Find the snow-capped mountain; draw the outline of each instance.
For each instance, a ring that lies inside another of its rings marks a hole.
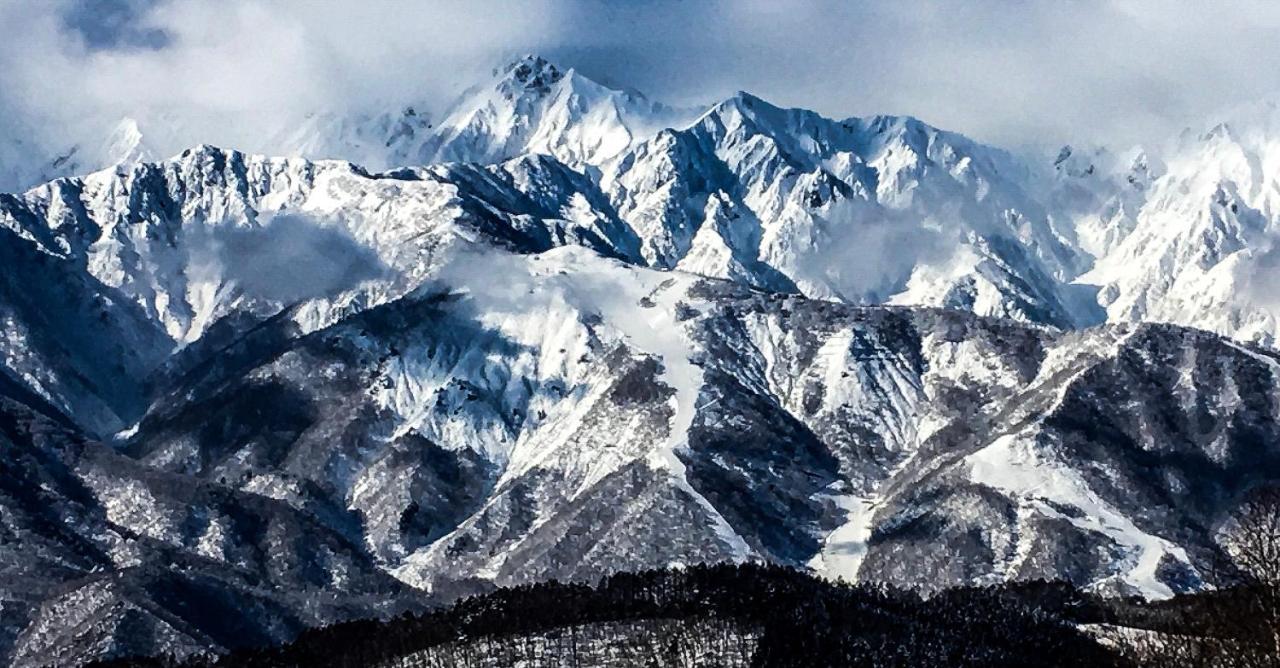
[[[0,657],[27,666],[133,653],[188,652],[284,638],[308,625],[402,609],[491,586],[702,561],[770,560],[836,576],[929,588],[1030,578],[1064,578],[1098,591],[1162,596],[1212,585],[1213,528],[1244,489],[1280,479],[1277,356],[1271,349],[1279,306],[1268,295],[1274,231],[1277,123],[1219,128],[1160,152],[1068,148],[1042,166],[906,116],[832,119],[741,93],[692,114],[606,87],[533,56],[508,64],[441,114],[416,106],[382,114],[316,115],[278,135],[282,158],[201,145],[157,161],[150,129],[124,122],[99,151],[78,151],[59,168],[99,161],[100,170],[0,196],[0,441],[8,466],[0,470],[0,568],[22,586],[0,587]],[[244,612],[233,623],[191,613],[182,597]]]
[[[562,69],[538,56],[527,55],[493,70],[491,78],[466,90],[454,103],[440,110],[427,101],[408,102],[391,109],[318,110],[299,118],[247,113],[245,117],[262,131],[248,134],[252,145],[241,147],[261,154],[354,162],[374,172],[444,162],[498,163],[530,154],[547,154],[581,171],[609,160],[665,128],[687,126],[702,110],[674,108],[648,99],[638,91],[613,89],[586,78],[572,69]],[[143,121],[123,117],[115,127],[103,130],[107,139],[47,147],[27,138],[33,133],[12,129],[12,141],[0,143],[0,191],[18,192],[56,178],[80,175],[118,165],[159,159],[188,147],[180,138],[194,133],[169,112],[157,112]]]
[[[1053,160],[1051,181],[1038,185],[1046,194],[1051,208],[1073,221],[1067,229],[1074,231],[1075,246],[1092,258],[1105,257],[1135,229],[1137,212],[1143,204],[1153,181],[1164,173],[1164,165],[1139,147],[1118,154],[1102,147],[1080,149],[1065,145]]]
[[[258,361],[208,367],[143,420],[125,451],[156,467],[218,481],[302,507],[330,508],[344,515],[399,578],[420,589],[478,579],[509,583],[548,578],[580,578],[623,568],[693,561],[758,559],[811,566],[833,575],[929,586],[1063,575],[1096,589],[1158,596],[1200,587],[1211,546],[1211,519],[1234,489],[1280,474],[1280,453],[1268,452],[1280,412],[1264,399],[1276,391],[1277,356],[1193,331],[1142,324],[1062,334],[946,311],[852,307],[766,293],[686,274],[641,269],[571,246],[532,256],[489,256],[483,273],[500,281],[476,286],[472,267],[446,273],[432,288],[259,355]],[[209,423],[226,425],[213,441],[191,429]],[[256,407],[288,404],[292,409],[264,415]]]
[[[418,156],[422,144],[430,134],[433,126],[428,111],[421,105],[407,105],[398,110],[367,114],[312,113],[298,123],[291,123],[277,131],[267,139],[261,148],[275,155],[287,155],[315,160],[339,159],[356,163],[377,172],[419,163]]]
[[[1037,164],[906,117],[830,120],[802,110],[784,110],[744,93],[700,111],[670,108],[632,91],[609,88],[535,55],[509,62],[442,111],[419,103],[381,112],[322,113],[284,122],[255,148],[268,154],[355,162],[374,172],[445,162],[494,164],[531,154],[547,155],[596,182],[616,214],[637,232],[646,263],[856,303],[936,305],[1067,327],[1110,321],[1169,321],[1263,342],[1275,340],[1276,320],[1264,287],[1271,242],[1266,194],[1268,149],[1277,133],[1271,106],[1255,110],[1238,124],[1184,137],[1165,150],[1064,149],[1050,164]],[[156,159],[179,132],[142,128],[126,118],[101,147],[68,149],[42,162],[30,178],[59,176]],[[1253,222],[1233,220],[1252,211],[1262,217]],[[16,155],[0,164],[24,165]]]
[[[687,129],[662,133],[605,167],[601,186],[609,192],[621,218],[632,224],[643,240],[646,259],[653,265],[731,278],[774,290],[796,290],[811,296],[860,303],[904,303],[957,308],[1033,322],[1070,326],[1094,321],[1094,313],[1061,280],[1076,275],[1086,259],[1066,243],[1043,208],[1022,190],[1019,165],[1007,154],[909,118],[887,117],[833,121],[802,109],[781,109],[743,92],[714,107]]]
[[[457,245],[486,244],[533,252],[575,242],[615,256],[638,260],[638,242],[585,177],[550,159],[532,156],[493,166],[447,165],[373,176],[350,163],[261,158],[202,145],[166,162],[116,167],[81,178],[58,180],[18,197],[0,196],[0,227],[15,256],[13,268],[33,264],[40,269],[4,275],[12,299],[0,306],[15,309],[2,344],[11,372],[23,378],[34,391],[103,436],[128,426],[140,413],[138,389],[121,393],[121,382],[140,386],[169,352],[202,340],[217,325],[215,341],[226,343],[244,329],[289,307],[302,333],[404,294],[438,270],[437,257]],[[62,284],[55,304],[67,303],[67,315],[45,308],[33,289],[52,290],[52,283],[32,279],[49,274]],[[83,337],[91,331],[82,325],[96,319],[112,328],[112,335],[69,346],[65,331]],[[102,347],[123,346],[124,353],[101,354]]]
[[[563,70],[539,56],[526,56],[494,71],[493,80],[465,92],[459,100],[443,114],[440,123],[414,156],[422,163],[445,162],[499,162],[530,153],[545,154],[577,169],[603,164],[667,127],[679,127],[696,115],[694,111],[671,108],[649,100],[637,92],[611,89],[580,75],[574,69]]]
[[[351,595],[365,591],[351,569],[393,576],[409,590],[444,597],[489,583],[586,578],[617,570],[702,561],[759,559],[813,568],[822,573],[928,587],[1060,576],[1101,591],[1161,596],[1201,587],[1210,575],[1213,524],[1242,490],[1280,475],[1280,458],[1269,446],[1280,434],[1275,354],[1193,330],[1149,324],[1064,333],[951,311],[894,307],[857,307],[762,291],[686,273],[646,269],[572,245],[536,254],[461,255],[415,292],[301,336],[290,314],[272,318],[170,381],[103,473],[85,463],[70,466],[77,502],[101,516],[121,542],[93,565],[55,572],[61,598],[8,594],[17,618],[35,625],[15,638],[15,660],[72,652],[92,656],[115,651],[63,635],[70,605],[83,612],[84,626],[113,639],[120,594],[99,594],[93,569],[118,569],[158,549],[200,555],[199,577],[224,582],[263,539],[328,561],[307,587],[349,586]],[[279,614],[296,621],[313,593],[269,601],[271,613],[245,615],[255,634],[272,637]],[[242,505],[265,504],[293,522],[261,535],[243,527]],[[223,631],[180,626],[182,641],[158,633],[155,647],[187,651]],[[204,490],[219,506],[167,497],[176,489]],[[141,592],[154,591],[154,571],[132,569]],[[316,535],[332,536],[348,553],[317,547]],[[370,614],[353,603],[323,615]],[[282,572],[272,582],[285,589],[297,573]]]
[[[1273,297],[1275,283],[1273,247],[1280,224],[1275,174],[1280,160],[1280,126],[1273,108],[1266,116],[1241,124],[1221,124],[1198,136],[1186,136],[1166,158],[1167,172],[1151,183],[1142,202],[1127,224],[1133,229],[1107,253],[1099,257],[1092,270],[1077,280],[1101,286],[1099,300],[1112,320],[1151,320],[1187,324],[1274,346],[1280,331],[1280,304]]]

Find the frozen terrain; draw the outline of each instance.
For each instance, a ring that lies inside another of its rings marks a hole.
[[[1280,131],[1272,110],[1150,152],[1068,148],[1042,165],[905,116],[833,119],[740,94],[698,110],[674,109],[530,56],[500,68],[444,111],[413,107],[350,117],[317,114],[277,139],[279,158],[201,144],[162,159],[164,133],[126,121],[97,149],[30,173],[57,179],[0,198],[0,563],[0,657],[24,666],[136,653],[222,651],[240,640],[277,642],[310,625],[398,611],[497,586],[715,561],[787,563],[832,577],[925,588],[1058,577],[1098,592],[1162,597],[1212,586],[1213,529],[1244,489],[1280,478],[1276,302],[1270,295]],[[193,612],[191,600],[211,610],[241,610],[214,618]]]

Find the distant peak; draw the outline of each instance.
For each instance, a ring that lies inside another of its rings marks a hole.
[[[494,76],[518,86],[529,89],[544,89],[557,82],[564,77],[564,73],[552,63],[540,56],[528,54],[494,70]]]
[[[127,115],[119,120],[113,130],[115,132],[141,134],[140,125],[138,121],[134,118]]]
[[[739,90],[730,97],[728,101],[743,105],[750,107],[768,103],[762,99],[746,91]]]
[[[107,137],[107,146],[127,150],[132,150],[141,144],[143,136],[139,123],[133,117],[125,117],[114,126]]]
[[[710,109],[710,113],[723,113],[730,110],[735,110],[746,115],[753,115],[757,112],[762,111],[770,112],[778,110],[776,106],[756,96],[744,91],[738,91]]]
[[[1200,140],[1206,142],[1218,139],[1230,141],[1234,138],[1232,128],[1227,122],[1220,122],[1204,133],[1200,136]]]

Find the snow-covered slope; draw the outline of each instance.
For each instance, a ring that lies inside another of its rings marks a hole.
[[[26,582],[0,591],[1,636],[0,652],[30,665],[123,653],[141,632],[148,651],[227,647],[236,633],[185,613],[158,592],[200,590],[195,599],[247,609],[252,640],[278,640],[303,625],[385,610],[357,596],[367,590],[398,605],[503,584],[701,561],[769,560],[841,576],[923,587],[1060,577],[1097,590],[1164,596],[1210,584],[1211,530],[1243,489],[1280,478],[1277,358],[1271,350],[1201,331],[1137,321],[1168,321],[1274,344],[1280,303],[1270,296],[1280,121],[1219,128],[1161,153],[1066,149],[1044,168],[906,116],[834,120],[741,93],[690,117],[529,56],[503,68],[431,123],[420,109],[346,117],[318,114],[278,140],[295,157],[267,157],[202,145],[160,161],[136,124],[124,124],[105,150],[108,168],[0,198],[0,420],[6,466],[0,477],[0,566]],[[169,559],[188,565],[180,577],[156,567]]]
[[[1080,149],[1065,145],[1052,162],[1052,172],[1043,174],[1032,190],[1045,193],[1052,209],[1073,222],[1066,228],[1074,233],[1075,246],[1093,258],[1105,257],[1134,230],[1137,212],[1143,204],[1154,181],[1164,173],[1164,164],[1141,148],[1134,148],[1118,154],[1105,148]]]
[[[1203,134],[1188,133],[1163,150],[1064,149],[1050,164],[1039,165],[905,116],[831,120],[803,110],[781,109],[744,92],[700,112],[670,108],[635,92],[602,85],[532,54],[507,63],[443,110],[419,103],[382,110],[314,113],[303,119],[263,119],[270,130],[255,149],[276,155],[354,162],[374,172],[443,162],[494,165],[532,155],[547,155],[593,182],[581,188],[605,194],[590,207],[633,228],[645,263],[847,302],[942,306],[1069,328],[1107,321],[1159,321],[1193,325],[1248,340],[1275,342],[1278,306],[1269,296],[1273,238],[1275,150],[1280,130],[1274,105],[1263,105]],[[170,150],[182,130],[164,115],[148,119],[149,128],[125,118],[106,138],[55,151],[40,150],[27,136],[0,144],[0,183],[17,184],[111,167],[121,174]]]
[[[372,611],[357,599],[315,613],[318,591],[360,592],[370,581],[444,598],[485,586],[703,561],[758,559],[812,568],[825,574],[926,587],[1057,576],[1100,590],[1160,596],[1205,585],[1213,527],[1237,495],[1257,483],[1280,478],[1280,459],[1270,446],[1280,435],[1275,355],[1205,333],[1166,326],[1114,326],[1067,333],[955,311],[845,304],[765,291],[685,272],[647,268],[613,244],[561,243],[552,233],[605,199],[601,192],[563,213],[584,176],[545,156],[488,168],[457,165],[371,177],[341,163],[276,162],[205,149],[160,167],[139,167],[127,196],[182,215],[136,220],[137,233],[89,234],[32,202],[10,201],[8,233],[14,246],[85,282],[95,236],[132,244],[195,232],[171,222],[203,220],[190,212],[234,212],[225,224],[257,229],[248,203],[284,201],[303,211],[341,200],[351,216],[350,237],[407,280],[373,278],[354,291],[370,301],[340,308],[331,296],[279,303],[236,327],[235,308],[141,382],[151,407],[114,453],[96,445],[74,465],[74,516],[105,517],[108,529],[70,529],[95,545],[123,526],[128,558],[108,551],[97,566],[49,576],[43,589],[6,592],[19,633],[5,641],[22,663],[130,651],[131,629],[149,625],[154,650],[226,646],[227,629],[195,622],[149,597],[188,586],[132,561],[191,552],[215,601],[255,601],[249,614],[258,639],[282,638],[300,625]],[[160,332],[167,321],[131,285],[166,286],[165,274],[142,272],[116,286],[88,284],[104,295],[126,295],[134,329]],[[241,579],[245,556],[305,565],[273,574],[266,591]],[[449,203],[396,227],[399,196],[419,204],[444,189]],[[54,414],[71,404],[44,400],[17,380],[8,389]],[[0,563],[23,563],[26,540],[5,541]],[[90,359],[54,368],[57,379],[74,378]],[[50,192],[88,192],[71,180],[33,197],[42,204]],[[464,240],[417,246],[411,240],[445,233]],[[18,504],[31,477],[24,473],[10,487]],[[382,209],[350,205],[371,190]],[[225,180],[235,199],[208,198]],[[160,193],[186,193],[186,205],[160,199]],[[592,224],[603,232],[620,221],[606,216]],[[536,216],[562,202],[559,218]],[[415,599],[383,593],[393,604]]]
[[[1274,346],[1280,333],[1280,303],[1273,295],[1276,283],[1274,248],[1280,224],[1280,191],[1276,186],[1280,165],[1280,121],[1274,108],[1242,123],[1219,125],[1200,135],[1186,135],[1166,157],[1167,171],[1151,184],[1141,204],[1126,224],[1132,230],[1097,260],[1095,268],[1077,280],[1101,286],[1099,297],[1111,320],[1153,320],[1191,325]]]
[[[11,380],[75,417],[76,421],[94,433],[112,433],[133,423],[149,405],[149,394],[145,380],[149,372],[165,360],[171,345],[163,330],[122,294],[71,265],[45,254],[9,229],[0,228],[0,337],[0,378]]]
[[[461,268],[425,290],[293,342],[257,350],[258,361],[210,367],[156,406],[130,441],[129,451],[146,463],[286,501],[295,508],[323,508],[333,525],[352,527],[399,579],[426,590],[475,580],[511,583],[546,578],[582,578],[619,569],[711,560],[761,559],[813,567],[828,574],[926,586],[1057,576],[1099,589],[1159,596],[1203,586],[1214,518],[1247,486],[1280,475],[1280,456],[1266,446],[1280,431],[1277,408],[1263,399],[1276,391],[1276,357],[1205,334],[1169,327],[1135,326],[1062,334],[946,311],[855,307],[759,292],[687,274],[641,269],[571,246],[536,255],[486,257],[483,270]],[[225,425],[214,438],[201,431],[208,424]],[[262,405],[289,406],[289,411],[260,412]]]
[[[423,142],[429,137],[433,127],[429,113],[422,105],[407,105],[400,109],[375,113],[340,114],[332,112],[312,113],[297,123],[290,123],[270,135],[258,149],[276,155],[284,155],[317,160],[340,160],[357,163],[377,172],[419,164],[418,156]]]
[[[772,289],[797,289],[807,295],[859,303],[902,303],[950,307],[1034,322],[1065,326],[1092,323],[1098,315],[1063,282],[1081,271],[1088,259],[1067,243],[1044,208],[1022,189],[1027,176],[1009,155],[910,118],[888,117],[834,121],[804,110],[779,108],[743,92],[713,107],[687,130],[666,131],[604,167],[602,183],[620,214],[644,240],[643,252],[651,264],[737,280]]]
[[[419,104],[382,112],[317,113],[277,131],[260,147],[277,155],[346,160],[374,171],[443,162],[494,165],[527,156],[547,155],[586,178],[577,187],[596,215],[615,218],[632,229],[645,264],[740,280],[751,285],[858,303],[944,306],[1067,328],[1110,321],[1166,321],[1197,326],[1250,340],[1274,341],[1277,310],[1266,295],[1272,242],[1270,189],[1276,112],[1268,106],[1237,125],[1182,138],[1171,151],[1065,149],[1045,168],[906,116],[831,120],[803,110],[779,108],[748,94],[739,94],[700,113],[666,107],[634,92],[612,89],[534,55],[505,64],[443,111],[433,112]],[[39,173],[59,176],[100,164],[124,175],[179,133],[173,128],[144,129],[125,119],[99,151],[76,148]]]
[[[467,89],[455,102],[439,110],[422,101],[407,102],[390,109],[365,109],[358,105],[347,111],[317,110],[300,118],[246,114],[246,120],[260,129],[242,134],[251,144],[242,148],[271,155],[354,162],[376,172],[441,162],[498,163],[530,154],[548,154],[580,171],[601,164],[665,128],[685,126],[700,110],[673,108],[651,100],[637,91],[613,89],[531,54],[494,68],[491,78]],[[67,145],[46,145],[31,138],[34,134],[15,127],[0,141],[0,192],[18,192],[52,179],[83,174],[118,165],[157,159],[191,145],[193,131],[169,112],[150,114],[144,122],[125,117],[98,137]]]
[[[179,656],[289,639],[304,628],[350,618],[391,614],[420,605],[420,597],[377,568],[364,548],[312,518],[283,504],[197,480],[156,471],[85,438],[53,409],[0,380],[0,517],[0,661],[17,666],[79,665],[98,658],[167,654]]]
[[[664,128],[681,126],[696,114],[687,110],[674,109],[652,101],[637,92],[611,89],[580,75],[574,69],[563,70],[542,58],[531,54],[494,71],[494,79],[469,90],[441,117],[440,123],[416,155],[421,163],[466,161],[487,163],[498,162],[529,153],[550,155],[564,163],[578,169],[601,165]]]
[[[197,341],[219,321],[233,332],[288,307],[303,332],[403,294],[435,271],[434,257],[457,245],[496,245],[530,253],[565,243],[581,243],[618,257],[638,258],[638,242],[581,175],[552,160],[531,157],[492,167],[446,166],[375,176],[347,163],[264,158],[203,146],[165,162],[116,167],[83,178],[58,180],[21,196],[0,196],[0,226],[11,261],[4,275],[6,334],[2,343],[10,371],[28,379],[32,388],[99,434],[128,425],[140,408],[90,409],[71,385],[87,377],[108,403],[139,395],[128,384],[140,385],[171,350]],[[86,338],[90,317],[107,326],[107,336]],[[103,354],[116,345],[125,353]]]

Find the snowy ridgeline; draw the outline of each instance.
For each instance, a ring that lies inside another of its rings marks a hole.
[[[601,246],[638,262],[841,301],[948,307],[1066,328],[1106,322],[1168,321],[1264,343],[1277,340],[1280,308],[1271,294],[1280,206],[1280,113],[1271,107],[1200,134],[1188,132],[1158,150],[1064,149],[1056,160],[1025,159],[909,117],[826,118],[807,110],[780,108],[745,92],[696,109],[674,109],[532,56],[502,66],[430,121],[421,104],[342,117],[330,114],[262,121],[285,128],[258,142],[231,179],[179,170],[183,131],[164,118],[153,119],[154,133],[133,120],[123,121],[99,150],[80,147],[55,166],[42,166],[16,190],[106,167],[94,176],[40,187],[25,195],[27,211],[0,211],[0,225],[48,227],[25,232],[74,255],[88,252],[92,275],[154,309],[170,336],[187,343],[225,311],[224,283],[234,282],[202,254],[195,272],[138,235],[167,238],[184,253],[194,245],[169,229],[175,209],[185,225],[255,224],[286,207],[317,219],[339,218],[361,242],[379,248],[405,219],[449,220],[461,212],[520,216],[514,227],[545,226],[556,241]],[[164,198],[145,196],[138,186],[155,184],[153,171],[165,171]],[[238,184],[223,207],[196,183],[219,189]],[[321,176],[336,169],[365,177],[337,184]],[[160,285],[133,274],[133,261],[159,274]],[[446,183],[444,195],[423,191],[414,181]],[[429,206],[456,194],[449,212]],[[115,230],[116,221],[128,221],[133,230]],[[65,238],[68,229],[88,239]]]

